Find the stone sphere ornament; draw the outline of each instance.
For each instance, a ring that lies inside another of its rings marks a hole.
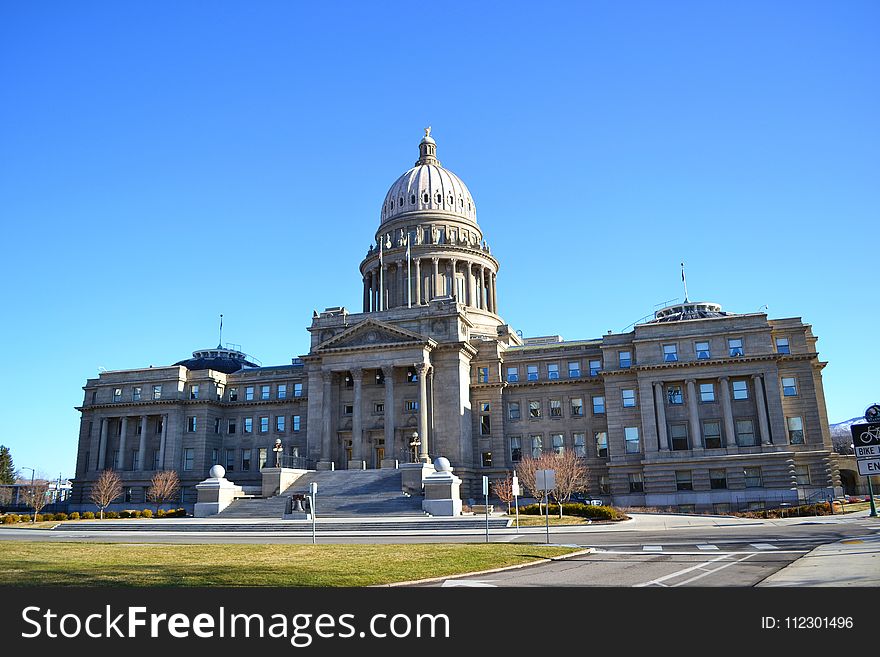
[[[438,457],[434,462],[435,471],[440,472],[451,472],[452,468],[449,460],[445,457]]]
[[[224,478],[226,472],[224,467],[218,464],[219,465],[215,465],[210,469],[209,473],[209,477],[219,479]]]

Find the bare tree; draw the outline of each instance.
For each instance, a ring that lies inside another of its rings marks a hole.
[[[506,502],[508,509],[507,513],[510,514],[511,507],[510,505],[514,498],[513,491],[513,481],[511,473],[508,472],[505,479],[497,480],[493,482],[492,487],[493,494],[503,502]]]
[[[155,504],[157,516],[161,504],[167,502],[176,498],[180,489],[179,478],[176,471],[173,470],[157,471],[152,478],[150,486],[146,494],[147,500]]]
[[[0,506],[5,506],[10,504],[12,500],[13,494],[13,489],[9,486],[0,484]]]
[[[115,471],[108,469],[103,471],[93,485],[88,498],[100,509],[100,518],[103,519],[104,512],[105,508],[121,495],[123,490],[121,478]]]
[[[566,450],[553,456],[548,467],[555,470],[555,487],[550,493],[559,505],[560,519],[562,516],[562,504],[570,500],[573,493],[584,489],[589,471],[583,459],[577,456],[573,451]]]
[[[33,522],[36,522],[36,517],[40,512],[48,503],[48,497],[49,485],[48,481],[42,480],[36,480],[23,488],[23,495],[26,505],[34,509]]]

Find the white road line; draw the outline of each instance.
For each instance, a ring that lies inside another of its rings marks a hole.
[[[682,582],[680,582],[674,585],[676,587],[690,583],[708,575],[713,574],[730,566],[735,565],[752,557],[755,553],[751,553],[735,561],[729,562],[724,564],[719,567],[702,573]]]
[[[731,555],[722,555],[707,562],[701,563],[650,581],[634,585],[634,587],[641,587],[663,585],[665,581],[696,570],[704,568],[703,566],[727,559]]]
[[[779,550],[779,547],[771,544],[765,543],[753,543],[749,545],[758,550]]]
[[[708,544],[701,544],[696,546],[699,550],[708,551],[716,551],[719,549],[716,545]]]
[[[489,583],[493,580],[486,581],[482,580],[445,580],[441,586],[442,587],[497,587],[497,585]]]
[[[663,549],[663,547],[658,545],[644,545],[642,549],[646,552],[661,552]]]

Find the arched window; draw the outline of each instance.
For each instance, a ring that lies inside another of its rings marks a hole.
[[[423,202],[427,204],[428,202],[429,204],[429,197],[428,193],[424,193],[423,198]]]
[[[415,204],[416,202],[416,195],[412,193],[410,201],[411,204]]]
[[[399,199],[399,206],[401,206],[401,208],[404,204],[404,198],[401,196]]]
[[[436,202],[439,204],[443,203],[442,202],[442,196],[439,192],[436,196]]]

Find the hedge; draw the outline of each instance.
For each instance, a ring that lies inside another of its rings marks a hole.
[[[581,503],[563,503],[562,510],[564,515],[575,516],[593,519],[604,520],[619,520],[626,519],[627,516],[615,508],[607,506],[600,506],[588,505]],[[543,513],[538,504],[532,504],[519,507],[519,513],[526,515],[542,515]],[[559,515],[559,505],[555,503],[550,503],[549,506],[551,515]]]

